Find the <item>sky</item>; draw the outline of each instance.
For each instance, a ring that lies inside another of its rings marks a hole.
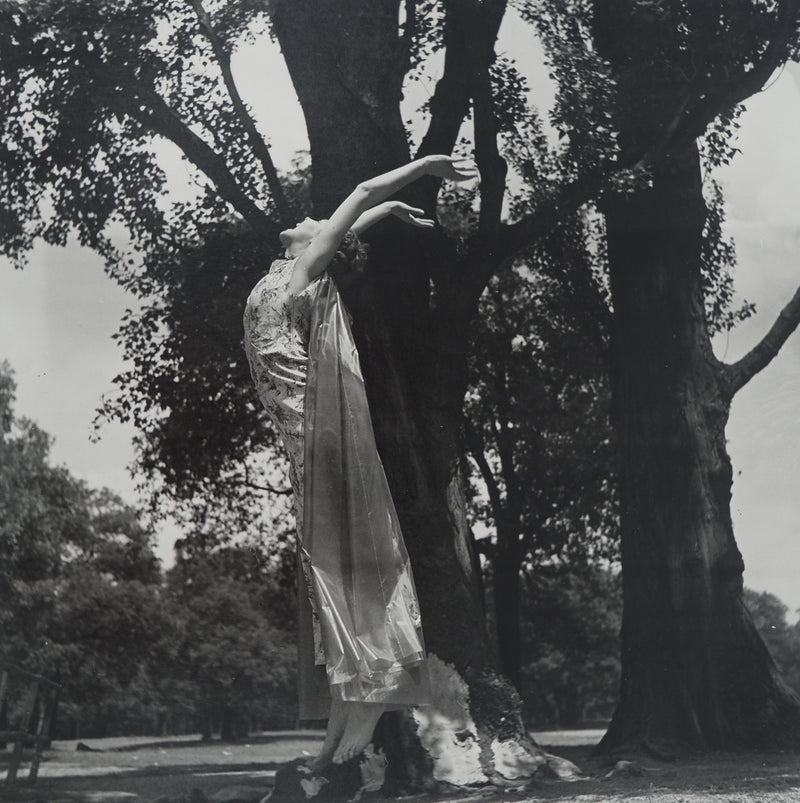
[[[0,260],[0,360],[8,359],[17,374],[17,414],[32,418],[55,438],[52,458],[95,487],[108,486],[135,503],[135,484],[127,469],[133,458],[131,427],[116,423],[103,426],[100,442],[91,442],[92,422],[104,394],[113,393],[112,378],[124,368],[119,347],[112,340],[124,312],[137,301],[104,275],[100,259],[73,242],[64,249],[38,245],[23,272]],[[800,206],[796,201],[800,170],[796,133],[800,128],[800,68],[791,64],[772,80],[770,87],[747,102],[737,142],[741,154],[716,176],[723,182],[728,214],[725,230],[736,241],[739,263],[735,276],[738,296],[756,304],[757,315],[714,343],[719,358],[735,361],[760,339],[800,282],[797,253],[800,242]],[[800,486],[800,415],[800,336],[798,332],[786,345],[776,360],[735,397],[727,432],[735,475],[732,510],[736,537],[745,560],[745,585],[776,594],[793,612],[800,608]],[[287,167],[294,152],[308,147],[300,110],[277,47],[244,49],[233,63],[241,94],[251,103],[262,131],[268,134],[276,164]],[[536,102],[545,110],[554,96],[543,64],[531,51],[528,31],[512,19],[501,30],[500,49],[515,57],[527,53],[525,65]],[[159,151],[169,177],[174,198],[193,192],[186,168],[169,145]],[[176,528],[167,524],[160,534],[159,555],[169,565]],[[411,112],[434,86],[435,70],[427,82],[419,83],[406,105]]]
[[[800,206],[797,202],[800,171],[796,134],[800,125],[800,66],[788,65],[767,90],[749,100],[737,143],[742,152],[721,175],[728,211],[727,231],[735,238],[739,263],[734,277],[739,296],[756,304],[756,315],[714,344],[717,356],[729,362],[738,359],[764,335],[800,284]],[[735,396],[727,432],[734,473],[732,512],[736,537],[745,560],[745,585],[776,594],[795,612],[800,606],[800,453],[797,448],[800,435],[800,332],[795,333],[772,363]]]

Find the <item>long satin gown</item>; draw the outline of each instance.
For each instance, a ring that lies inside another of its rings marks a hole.
[[[245,348],[257,393],[281,437],[288,454],[298,533],[298,629],[300,719],[321,719],[327,716],[332,695],[346,701],[375,702],[392,708],[429,702],[429,687],[418,604],[410,566],[385,475],[377,453],[359,363],[346,312],[332,278],[325,272],[300,293],[292,294],[288,288],[295,260],[276,260],[249,295],[244,316]]]

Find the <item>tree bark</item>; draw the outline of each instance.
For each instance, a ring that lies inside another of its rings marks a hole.
[[[800,744],[800,699],[785,686],[742,601],[743,561],[734,539],[730,510],[732,471],[724,440],[730,401],[724,368],[713,355],[705,319],[700,268],[701,239],[706,214],[697,147],[693,144],[678,155],[667,158],[656,169],[651,187],[609,198],[605,204],[614,322],[612,383],[614,420],[619,443],[623,579],[622,676],[620,701],[600,750],[634,746],[663,750],[664,745],[686,745],[698,749],[765,748]]]

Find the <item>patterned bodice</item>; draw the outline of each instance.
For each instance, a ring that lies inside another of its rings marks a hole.
[[[245,347],[253,379],[260,399],[282,433],[302,423],[304,396],[307,377],[312,288],[315,281],[299,293],[290,293],[289,285],[295,260],[280,259],[273,262],[269,271],[255,286],[248,297],[244,317]]]

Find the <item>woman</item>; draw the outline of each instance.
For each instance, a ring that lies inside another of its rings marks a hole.
[[[244,318],[245,347],[258,395],[277,428],[288,453],[297,520],[299,575],[307,593],[299,594],[299,678],[301,719],[329,719],[322,751],[312,765],[314,771],[358,756],[371,740],[375,724],[384,710],[426,703],[429,692],[417,599],[397,517],[375,446],[360,369],[346,314],[328,267],[352,267],[364,258],[356,236],[389,214],[422,229],[435,225],[423,212],[388,197],[425,174],[458,181],[477,178],[473,163],[437,154],[425,157],[358,185],[327,221],[307,218],[279,235],[287,258],[276,260],[249,296]]]

